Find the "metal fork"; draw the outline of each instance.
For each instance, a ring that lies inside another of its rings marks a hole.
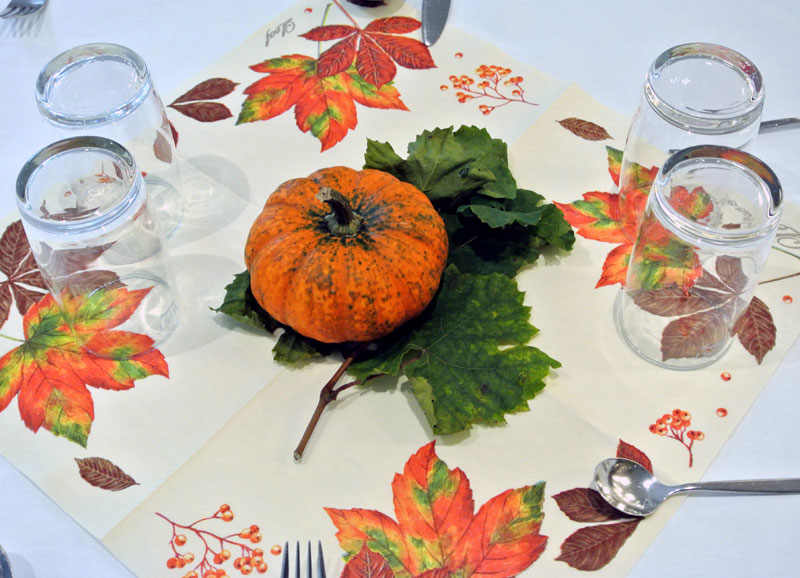
[[[0,13],[0,18],[14,18],[29,15],[37,12],[45,6],[48,0],[11,0],[7,7]]]
[[[321,541],[318,541],[317,563],[316,578],[326,578],[323,553]],[[284,547],[281,569],[281,578],[289,578],[289,546],[287,541]],[[295,551],[294,578],[301,578],[300,549],[300,543],[297,541]],[[306,578],[314,578],[312,565],[311,542],[309,541],[307,547]]]

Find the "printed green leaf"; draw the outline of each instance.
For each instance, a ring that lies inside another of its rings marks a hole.
[[[444,434],[465,430],[477,423],[491,424],[504,423],[506,413],[528,410],[528,403],[544,386],[544,379],[552,368],[560,367],[559,363],[534,347],[523,345],[538,331],[530,322],[530,308],[523,305],[523,296],[512,279],[500,274],[486,275],[461,274],[452,268],[446,271],[440,292],[426,320],[408,333],[403,346],[395,346],[351,366],[350,372],[357,377],[363,378],[376,373],[391,373],[401,366],[411,382],[412,390],[435,433]],[[500,345],[512,346],[501,350]]]

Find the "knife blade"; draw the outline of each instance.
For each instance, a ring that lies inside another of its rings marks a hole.
[[[8,557],[2,547],[0,545],[0,578],[13,578],[13,574],[10,566],[10,562]]]
[[[450,6],[450,0],[423,0],[422,11],[422,33],[423,43],[427,46],[433,45],[440,37],[448,17]]]

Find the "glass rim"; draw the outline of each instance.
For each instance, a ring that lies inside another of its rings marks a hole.
[[[97,136],[80,136],[63,139],[50,144],[41,149],[29,158],[23,166],[18,175],[15,188],[17,205],[21,216],[25,222],[38,229],[51,234],[64,235],[80,235],[102,229],[118,219],[127,218],[129,210],[135,207],[143,189],[143,178],[132,155],[125,147],[113,140]],[[28,196],[29,186],[49,160],[81,150],[85,152],[96,151],[122,163],[131,180],[127,192],[110,210],[99,215],[93,215],[77,220],[51,220],[38,217],[32,212]]]
[[[668,122],[684,129],[704,134],[724,134],[740,130],[760,120],[765,98],[763,78],[759,70],[751,60],[735,50],[716,44],[695,42],[678,45],[666,50],[654,60],[648,72],[644,88],[645,98],[656,113]],[[659,91],[656,80],[665,68],[683,60],[701,58],[715,61],[729,67],[742,75],[750,89],[750,98],[743,99],[735,106],[719,112],[702,112],[668,102]]]
[[[136,52],[124,46],[111,43],[89,43],[66,50],[49,61],[38,74],[35,87],[35,94],[37,105],[42,116],[53,124],[74,128],[111,123],[132,113],[144,102],[152,90],[152,84],[146,63]],[[85,64],[88,59],[97,59],[114,60],[125,64],[135,70],[139,85],[134,95],[108,108],[87,113],[79,113],[63,110],[51,103],[50,92],[53,82]]]
[[[656,177],[651,195],[655,200],[652,207],[672,224],[676,230],[701,237],[705,242],[719,245],[740,244],[745,245],[757,242],[773,233],[778,227],[782,210],[783,192],[779,179],[772,169],[760,159],[749,153],[733,148],[720,145],[698,145],[677,151],[667,159]],[[731,166],[743,172],[750,178],[761,185],[768,191],[772,206],[767,222],[758,226],[740,229],[725,229],[711,228],[689,218],[674,208],[666,197],[662,185],[666,180],[669,173],[678,168],[702,164],[710,166]]]

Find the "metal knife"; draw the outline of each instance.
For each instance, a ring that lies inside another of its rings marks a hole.
[[[10,566],[10,562],[8,557],[2,547],[0,545],[0,578],[13,578],[13,574]]]
[[[423,43],[427,46],[433,45],[440,37],[448,17],[450,5],[450,0],[423,0],[422,9],[422,33]]]

